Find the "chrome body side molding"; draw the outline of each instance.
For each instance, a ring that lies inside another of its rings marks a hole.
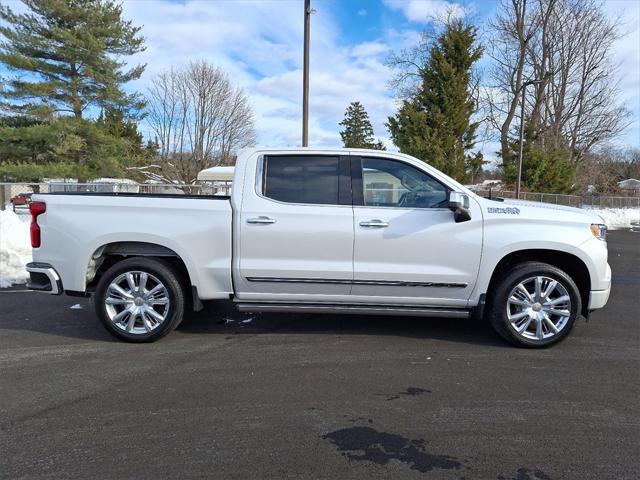
[[[302,283],[325,284],[360,285],[393,286],[404,287],[432,287],[455,288],[466,288],[468,283],[421,282],[395,281],[359,280],[337,279],[307,278],[290,278],[268,277],[247,277],[246,279],[251,282],[287,283]]]

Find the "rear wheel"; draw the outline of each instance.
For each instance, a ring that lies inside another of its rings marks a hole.
[[[164,336],[177,327],[183,318],[185,303],[183,290],[179,282],[179,278],[170,265],[158,259],[139,257],[134,257],[117,263],[105,272],[98,283],[95,296],[95,306],[98,317],[110,333],[123,340],[134,342],[152,342]]]
[[[561,341],[570,332],[581,309],[581,297],[575,282],[563,271],[549,264],[529,262],[518,265],[489,293],[489,318],[495,330],[504,338],[515,345],[534,348],[546,347]]]

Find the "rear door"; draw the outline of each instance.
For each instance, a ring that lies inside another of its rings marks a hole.
[[[476,282],[480,261],[482,238],[482,217],[477,203],[471,198],[472,220],[456,224],[453,212],[447,208],[449,188],[431,175],[411,164],[394,159],[369,157],[365,158],[352,157],[354,206],[354,285],[352,289],[353,301],[369,303],[406,304],[464,307]]]
[[[246,300],[337,301],[348,299],[353,277],[353,211],[351,202],[350,165],[348,156],[315,154],[262,155],[253,167],[247,167],[239,222],[235,224],[239,230],[238,251],[233,253],[240,267],[234,270],[234,283],[238,298]]]

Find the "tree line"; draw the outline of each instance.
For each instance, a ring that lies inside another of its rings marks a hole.
[[[386,61],[394,73],[390,85],[399,106],[385,124],[393,144],[402,152],[417,157],[462,182],[475,182],[486,174],[486,161],[478,150],[479,140],[499,143],[497,172],[507,184],[515,180],[520,142],[520,124],[523,119],[523,188],[549,192],[568,192],[581,188],[587,174],[601,179],[598,184],[612,186],[603,176],[619,176],[630,169],[603,168],[607,161],[637,164],[638,154],[612,155],[604,148],[629,125],[630,113],[618,100],[617,72],[611,60],[613,44],[621,34],[618,20],[608,18],[598,0],[501,0],[481,42],[479,28],[470,19],[451,16],[433,21],[414,47],[393,53]],[[202,168],[233,163],[236,150],[256,143],[255,125],[248,97],[222,70],[206,62],[195,62],[157,74],[145,92],[132,92],[125,85],[141,77],[147,65],[128,65],[129,57],[146,49],[142,29],[123,17],[121,5],[113,0],[23,0],[27,12],[19,13],[0,3],[0,61],[9,73],[0,78],[0,179],[38,181],[44,178],[70,178],[125,177],[166,182],[192,183]],[[344,147],[386,148],[376,137],[364,106],[355,99],[347,108],[340,133]],[[478,65],[482,57],[489,60],[489,68],[481,72]],[[524,93],[524,119],[520,114]]]
[[[434,21],[435,28],[422,32],[421,41],[412,48],[391,54],[387,63],[396,72],[390,85],[399,101],[399,110],[385,123],[391,139],[400,151],[419,158],[462,182],[474,182],[483,177],[486,162],[477,149],[478,140],[499,142],[497,173],[506,184],[514,184],[517,175],[521,125],[523,129],[523,189],[566,194],[590,186],[607,185],[606,192],[612,192],[614,183],[625,178],[622,172],[638,172],[638,152],[614,153],[609,144],[630,125],[630,111],[620,102],[617,70],[611,59],[614,42],[621,37],[620,19],[610,19],[597,0],[500,0],[494,18],[489,21],[488,36],[480,43],[478,27],[467,19],[450,17]],[[480,72],[477,65],[484,52],[491,61],[487,72]],[[372,143],[353,141],[358,135],[351,135],[346,142],[343,134],[344,145],[358,147]],[[351,104],[342,123],[350,124],[355,104]],[[589,183],[585,173],[601,180]],[[618,168],[621,161],[628,168]],[[358,116],[366,117],[364,110]]]
[[[230,163],[236,149],[252,144],[255,139],[253,116],[246,94],[233,84],[223,71],[203,61],[159,74],[145,93],[127,93],[124,85],[141,77],[147,65],[127,66],[127,58],[145,49],[141,28],[124,19],[121,5],[111,0],[23,0],[28,12],[17,14],[8,6],[0,4],[0,61],[11,73],[0,79],[0,180],[40,181],[44,178],[75,178],[81,181],[102,177],[125,177],[163,182],[193,183],[199,170],[213,165]],[[149,131],[146,143],[139,129],[143,118]]]

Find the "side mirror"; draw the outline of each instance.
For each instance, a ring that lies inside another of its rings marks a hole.
[[[471,216],[469,206],[470,204],[468,195],[460,192],[450,191],[448,199],[448,208],[454,212],[454,219],[456,223],[463,222],[470,220]]]

